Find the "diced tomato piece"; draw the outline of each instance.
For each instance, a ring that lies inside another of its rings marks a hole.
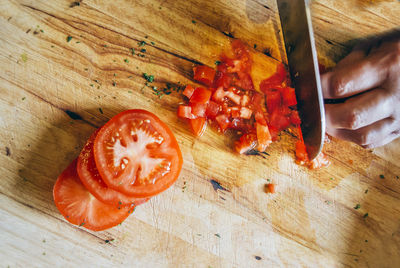
[[[239,118],[240,116],[240,111],[241,107],[237,106],[233,107],[231,107],[231,116],[234,118]]]
[[[190,102],[193,103],[201,103],[206,104],[209,100],[211,96],[212,92],[212,91],[209,90],[204,88],[196,88],[196,89],[193,93],[190,99]]]
[[[192,110],[191,106],[180,105],[178,108],[178,116],[182,118],[195,119],[196,117],[192,114]]]
[[[196,117],[204,117],[206,116],[206,112],[207,104],[199,103],[192,103],[191,106],[191,113]]]
[[[275,193],[275,184],[270,183],[266,185],[267,191],[267,193],[271,193],[271,194]]]
[[[193,78],[197,81],[202,83],[208,86],[210,86],[213,84],[215,75],[215,70],[210,67],[203,65],[199,66],[197,66],[193,68],[194,75]]]
[[[247,120],[240,118],[233,118],[230,124],[229,128],[236,130],[241,131],[246,133],[250,131],[253,127]]]
[[[220,110],[220,105],[213,101],[209,101],[209,102],[206,109],[206,116],[209,118],[215,118]]]
[[[261,124],[263,125],[267,125],[267,121],[265,119],[264,114],[260,111],[256,111],[255,114],[255,118],[256,122]]]
[[[224,100],[225,95],[226,97],[226,91],[221,87],[220,87],[213,93],[213,97],[212,95],[213,100],[217,101],[218,102],[223,102]]]
[[[241,107],[240,112],[240,117],[246,119],[250,119],[253,112],[252,110],[246,107]]]
[[[283,64],[278,64],[277,67],[276,71],[273,75],[268,78],[263,80],[260,84],[260,90],[265,93],[271,88],[274,88],[282,86],[282,84],[286,79],[287,75],[286,70]]]
[[[292,106],[297,104],[296,96],[295,93],[295,89],[290,87],[286,87],[281,90],[282,94],[282,99],[284,104],[288,106]]]
[[[248,90],[252,90],[254,89],[254,85],[251,77],[249,73],[241,72],[236,73],[238,74],[239,79],[236,79],[234,82],[235,85],[243,89]]]
[[[231,46],[233,50],[234,54],[235,52],[236,57],[240,58],[244,56],[248,56],[249,52],[249,50],[245,44],[240,40],[238,39],[236,39],[232,41]]]
[[[206,128],[207,124],[206,118],[202,117],[198,118],[189,120],[191,128],[194,134],[198,137],[199,137],[203,135]]]
[[[195,90],[194,87],[190,86],[192,85],[187,85],[185,88],[185,89],[182,94],[188,98],[189,99],[190,99],[192,95]]]
[[[322,168],[323,167],[327,166],[331,163],[330,162],[327,156],[322,152],[320,152],[313,160],[308,163],[308,167],[313,170]]]
[[[229,87],[232,81],[232,77],[228,74],[218,71],[215,77],[214,85],[216,88],[220,87],[227,88]]]
[[[234,59],[228,57],[227,55],[223,54],[220,57],[220,58],[222,62],[223,63],[218,65],[218,70],[222,72],[227,72],[227,68],[230,67],[234,67]]]
[[[258,143],[257,150],[261,152],[265,151],[268,146],[272,143],[272,139],[268,126],[263,125],[258,123],[255,123],[256,131],[257,135],[257,139]]]
[[[266,101],[268,112],[271,113],[275,110],[281,106],[281,93],[277,90],[269,90],[266,94]]]
[[[239,154],[243,154],[253,149],[257,146],[257,138],[255,134],[251,133],[247,133],[247,134],[242,135],[239,140],[235,142],[235,149]]]
[[[276,141],[278,137],[279,132],[280,130],[273,126],[269,126],[269,130],[272,140],[272,141]]]
[[[218,71],[225,74],[227,71],[228,65],[224,62],[222,62],[218,64],[217,69]]]
[[[252,91],[253,93],[251,99],[251,105],[250,105],[253,110],[257,110],[262,111],[262,107],[264,106],[264,95],[258,92],[254,91]]]
[[[250,97],[248,95],[245,95],[241,96],[241,98],[240,105],[242,106],[246,106],[248,105],[250,101]]]
[[[292,110],[290,116],[290,120],[293,125],[300,125],[301,123],[301,121],[298,111],[294,110]]]
[[[228,115],[224,114],[219,114],[221,115],[216,116],[216,120],[219,126],[221,131],[224,132],[228,127],[230,123]]]
[[[296,143],[296,159],[301,162],[308,162],[309,160],[308,155],[307,153],[305,144],[304,144],[303,140],[298,140]]]
[[[239,60],[233,60],[233,66],[228,66],[227,71],[229,73],[237,73],[242,71],[242,62]]]
[[[284,114],[283,109],[277,109],[273,111],[270,117],[270,125],[275,127],[279,130],[283,130],[287,128],[290,124],[291,123],[289,118]]]
[[[236,94],[231,90],[230,90],[226,92],[225,95],[228,98],[233,102],[238,105],[240,105],[241,100],[241,96]]]

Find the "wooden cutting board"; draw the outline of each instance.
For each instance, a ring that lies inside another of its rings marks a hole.
[[[330,166],[318,171],[311,171],[294,163],[294,138],[285,133],[268,150],[270,156],[239,156],[232,151],[232,139],[208,129],[203,137],[195,139],[185,123],[176,117],[176,108],[183,99],[178,91],[159,99],[145,83],[143,73],[155,75],[155,86],[162,88],[168,83],[176,87],[190,83],[194,64],[200,63],[213,66],[218,54],[228,46],[232,37],[240,38],[253,47],[256,80],[271,75],[279,61],[286,61],[275,1],[266,0],[108,1],[84,0],[78,5],[71,5],[72,1],[1,0],[0,11],[0,256],[1,267],[58,267],[73,266],[102,267],[264,267],[287,266],[328,267],[354,266],[361,267],[395,267],[400,265],[400,139],[379,149],[367,150],[347,142],[333,140],[323,149],[332,161]],[[119,112],[132,108],[143,108],[155,113],[170,126],[179,142],[184,158],[183,170],[176,184],[170,189],[141,206],[122,225],[103,232],[92,232],[71,225],[64,220],[53,204],[52,188],[57,176],[79,152],[91,132]],[[312,2],[312,12],[319,56],[325,65],[332,65],[345,55],[358,38],[384,31],[399,25],[400,5],[398,1],[349,0],[345,1],[322,0]],[[264,187],[268,180],[276,184],[277,194],[265,194]],[[218,181],[222,187],[214,187],[210,180]]]

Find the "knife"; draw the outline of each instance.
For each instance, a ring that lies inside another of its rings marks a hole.
[[[309,7],[305,0],[277,0],[278,7],[289,66],[291,78],[295,88],[296,95],[298,102],[298,109],[302,123],[301,128],[308,155],[310,160],[314,159],[320,152],[323,146],[325,135],[325,116],[317,56],[313,32]]]

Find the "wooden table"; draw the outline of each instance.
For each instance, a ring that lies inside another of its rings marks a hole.
[[[191,68],[198,62],[212,66],[219,52],[228,45],[232,36],[242,39],[252,47],[256,43],[255,56],[259,77],[269,77],[278,62],[285,59],[278,15],[275,1],[265,0],[110,1],[86,0],[71,6],[72,1],[20,0],[2,0],[0,6],[0,232],[0,262],[2,267],[74,267],[78,266],[95,267],[265,267],[286,266],[335,267],[346,266],[369,267],[400,267],[400,140],[378,149],[366,150],[351,143],[335,140],[324,147],[332,165],[319,171],[311,171],[294,163],[294,139],[286,133],[269,150],[270,156],[265,159],[258,156],[240,156],[233,153],[231,139],[209,130],[199,139],[194,138],[185,122],[178,120],[175,112],[182,96],[175,92],[160,99],[145,85],[142,73],[155,74],[155,85],[163,88],[167,82],[175,85],[191,83]],[[143,108],[154,112],[167,122],[176,135],[184,155],[183,171],[173,187],[142,206],[120,226],[101,232],[92,232],[71,225],[64,220],[53,203],[52,188],[57,176],[78,153],[91,132],[119,112],[130,108]],[[312,3],[313,19],[319,55],[324,64],[331,65],[347,53],[357,38],[381,32],[400,25],[400,5],[398,1],[349,0],[345,1],[321,0]],[[277,185],[277,194],[267,194],[263,190],[267,178]],[[218,180],[225,189],[213,189],[210,179]],[[137,55],[141,48],[145,48],[144,56]],[[140,40],[148,44],[139,48]],[[136,48],[133,56],[130,48]]]

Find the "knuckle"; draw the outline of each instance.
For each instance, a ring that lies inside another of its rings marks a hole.
[[[360,128],[361,124],[361,119],[360,114],[354,111],[351,111],[348,116],[346,124],[349,129],[354,130]]]
[[[332,92],[331,92],[333,96],[340,96],[344,95],[347,90],[348,86],[348,84],[347,82],[343,80],[343,78],[336,76],[335,75],[332,79],[331,86]]]

